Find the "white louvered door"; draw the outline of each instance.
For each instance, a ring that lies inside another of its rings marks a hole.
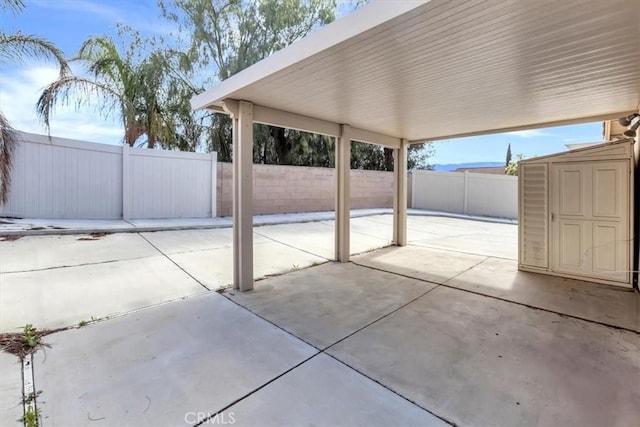
[[[548,168],[546,163],[522,163],[519,170],[520,180],[520,190],[522,194],[522,203],[520,207],[520,224],[521,230],[520,237],[522,241],[520,247],[520,262],[524,265],[539,268],[548,268],[548,188]]]

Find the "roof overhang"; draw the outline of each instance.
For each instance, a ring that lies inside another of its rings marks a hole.
[[[317,131],[316,125],[326,124],[328,134],[338,124],[347,124],[378,139],[386,136],[394,146],[401,137],[414,142],[618,118],[640,109],[640,8],[637,1],[623,0],[594,1],[588,0],[515,1],[447,0],[415,1],[373,2],[248,68],[192,99],[193,109],[207,108],[224,113],[224,101],[245,100],[257,105],[254,120],[283,126],[306,120],[315,126],[284,126]]]

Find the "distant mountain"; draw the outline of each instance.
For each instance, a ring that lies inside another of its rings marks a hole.
[[[466,168],[489,167],[496,167],[505,166],[504,162],[469,162],[471,163],[448,164],[435,164],[434,166],[436,171],[451,171],[460,168]]]

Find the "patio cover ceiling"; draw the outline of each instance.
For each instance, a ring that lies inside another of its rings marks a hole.
[[[640,2],[636,0],[529,0],[511,1],[447,0],[413,1],[377,1],[352,13],[224,81],[192,99],[192,107],[221,110],[224,99],[246,100],[261,106],[367,130],[392,137],[418,141],[616,118],[638,110],[640,102]]]

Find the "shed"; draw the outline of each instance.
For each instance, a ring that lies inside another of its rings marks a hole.
[[[634,174],[635,169],[633,139],[626,139],[599,144],[566,152],[519,161],[519,270],[535,272],[627,287],[633,286]]]

